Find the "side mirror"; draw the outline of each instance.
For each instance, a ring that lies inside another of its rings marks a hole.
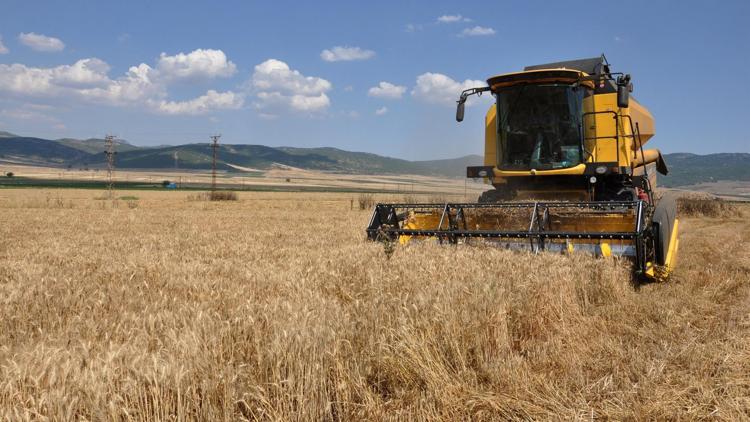
[[[630,75],[626,75],[617,79],[617,104],[619,108],[629,108],[629,94],[632,90],[632,85],[630,82]]]
[[[490,87],[489,86],[485,87],[471,88],[462,91],[459,98],[457,102],[456,119],[457,122],[462,122],[464,118],[465,103],[470,95],[476,95],[481,96],[483,92],[490,91]]]

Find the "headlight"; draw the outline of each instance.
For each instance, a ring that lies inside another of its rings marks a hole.
[[[598,174],[605,174],[607,170],[607,167],[605,166],[598,166],[597,168],[596,166],[595,172]]]
[[[486,170],[481,170],[478,172],[478,176],[481,177],[487,177],[488,174]]]
[[[595,176],[591,176],[589,180],[591,184],[595,184],[597,182],[597,178]]]

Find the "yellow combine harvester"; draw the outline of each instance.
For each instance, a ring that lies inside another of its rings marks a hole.
[[[667,175],[667,168],[659,150],[643,148],[655,133],[652,114],[629,95],[633,88],[630,75],[611,72],[605,57],[525,67],[524,71],[493,76],[486,81],[488,85],[463,91],[459,97],[456,120],[463,121],[465,103],[469,96],[490,92],[496,99],[486,114],[484,166],[467,167],[467,178],[482,178],[494,188],[482,194],[477,203],[415,204],[377,204],[367,229],[368,239],[405,243],[414,238],[434,238],[441,242],[465,243],[478,238],[507,248],[567,253],[585,251],[604,256],[627,256],[634,260],[636,275],[640,278],[664,280],[672,270],[678,245],[675,201],[667,196],[656,202],[653,193],[657,172]]]

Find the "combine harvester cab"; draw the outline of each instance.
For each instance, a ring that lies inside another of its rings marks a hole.
[[[416,239],[433,239],[441,243],[456,244],[481,242],[512,249],[561,253],[584,252],[606,257],[623,256],[633,260],[635,274],[639,279],[665,280],[673,268],[678,245],[675,201],[669,196],[656,201],[653,192],[657,171],[666,175],[667,169],[659,150],[642,148],[654,136],[653,119],[648,111],[628,95],[633,90],[629,75],[610,72],[607,60],[603,57],[528,67],[522,71],[488,78],[488,86],[469,89],[460,94],[456,120],[463,121],[465,103],[469,96],[490,91],[496,100],[485,117],[485,166],[467,167],[467,178],[480,178],[493,187],[480,197],[478,203],[418,204],[377,204],[367,229],[368,240],[406,243]]]

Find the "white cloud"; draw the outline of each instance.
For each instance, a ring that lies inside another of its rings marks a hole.
[[[326,94],[332,87],[330,82],[322,78],[309,76],[305,76],[296,70],[292,70],[285,62],[274,59],[269,59],[257,65],[251,79],[248,83],[248,87],[254,92],[258,100],[255,106],[262,109],[269,108],[289,108],[299,111],[311,112],[322,111],[330,105],[330,99]]]
[[[471,22],[472,20],[463,16],[459,14],[455,15],[443,15],[437,18],[437,22],[440,23],[446,23],[467,22]]]
[[[475,27],[465,29],[461,32],[460,36],[486,36],[493,35],[497,32],[493,29],[488,27],[477,26],[473,26]]]
[[[38,68],[28,67],[22,64],[14,64],[8,65],[4,64],[0,64],[0,91],[29,96],[52,95],[55,88],[51,83],[53,69]]]
[[[151,105],[154,101],[162,98],[166,96],[166,87],[156,81],[156,71],[144,62],[139,65],[130,67],[127,73],[122,77],[115,80],[110,80],[106,86],[79,90],[77,94],[89,101],[119,106],[142,104]]]
[[[157,104],[157,110],[163,113],[173,115],[194,115],[205,114],[214,110],[231,109],[238,109],[245,103],[242,95],[229,91],[221,93],[210,89],[205,95],[186,101],[162,101]]]
[[[0,36],[0,54],[5,54],[9,53],[9,49],[3,44],[2,40],[2,36]]]
[[[319,94],[330,90],[332,86],[329,81],[321,78],[302,75],[299,71],[291,69],[285,62],[274,59],[269,59],[260,64],[255,66],[255,71],[252,77],[252,85],[256,88],[262,91],[277,90],[308,95],[313,94]]]
[[[314,112],[326,109],[330,104],[330,98],[325,94],[321,94],[317,96],[312,96],[296,95],[292,96],[290,104],[292,108],[301,111]]]
[[[28,67],[22,64],[0,65],[0,90],[23,96],[55,96],[63,94],[79,94],[89,88],[106,86],[114,82],[107,75],[109,67],[106,63],[96,58],[81,59],[72,65],[65,65],[49,68]]]
[[[411,33],[423,30],[423,25],[421,24],[414,24],[410,23],[405,26],[404,31],[407,32]]]
[[[72,65],[64,65],[51,69],[52,79],[52,83],[59,86],[87,87],[107,85],[110,81],[108,74],[110,66],[102,60],[95,58],[81,59]]]
[[[463,90],[475,87],[487,86],[485,82],[480,80],[466,80],[462,82],[458,82],[443,74],[429,72],[418,76],[416,85],[411,94],[416,98],[429,103],[449,105],[455,104]]]
[[[388,108],[384,106],[380,108],[379,108],[375,111],[375,115],[381,116],[386,114],[388,112]]]
[[[31,67],[22,64],[0,65],[0,92],[8,93],[24,99],[31,97],[42,98],[61,98],[71,103],[77,100],[90,103],[121,107],[125,106],[138,107],[164,114],[201,114],[216,110],[238,109],[243,105],[244,95],[229,91],[221,93],[210,89],[205,95],[186,101],[167,101],[167,88],[159,71],[144,63],[130,67],[124,75],[113,80],[107,75],[111,67],[105,62],[96,58],[86,58],[78,61],[71,65],[63,65],[49,68]]]
[[[285,109],[289,109],[306,112],[318,112],[327,109],[330,105],[330,98],[324,93],[316,95],[294,95],[278,92],[269,92],[261,91],[256,93],[256,97],[258,101],[253,104],[260,110],[271,110],[279,112]],[[265,113],[268,114],[276,114],[274,113]]]
[[[404,86],[395,85],[388,82],[381,81],[378,86],[370,88],[367,94],[372,97],[390,99],[400,99],[406,90],[407,88]]]
[[[197,49],[187,54],[181,53],[171,56],[165,53],[161,53],[156,66],[162,77],[167,80],[184,79],[227,77],[231,76],[236,73],[236,65],[230,61],[222,50],[206,49]]]
[[[331,62],[345,61],[366,60],[375,56],[375,52],[371,50],[366,50],[359,47],[336,46],[331,49],[326,49],[321,52],[320,56],[324,61]]]
[[[36,51],[47,52],[52,52],[61,51],[65,48],[65,44],[60,39],[30,32],[32,33],[20,33],[18,37],[20,42]]]

